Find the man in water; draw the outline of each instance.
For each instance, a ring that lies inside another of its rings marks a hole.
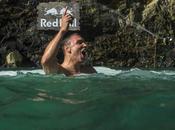
[[[80,65],[85,61],[86,56],[84,51],[87,47],[87,46],[84,40],[79,34],[75,33],[69,36],[65,39],[62,41],[63,36],[65,35],[68,30],[69,25],[73,19],[71,15],[67,14],[67,8],[66,10],[63,16],[62,15],[62,20],[61,25],[62,23],[60,30],[56,35],[50,42],[46,48],[41,60],[42,67],[46,74],[50,74],[61,73],[65,74],[67,76],[71,76],[76,75],[81,73],[85,73],[89,74],[92,73],[96,73],[95,69],[91,66],[84,66]],[[64,60],[62,64],[59,64],[56,57],[61,43],[63,43],[62,47],[64,55]]]

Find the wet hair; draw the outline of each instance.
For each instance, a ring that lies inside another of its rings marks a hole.
[[[61,44],[62,49],[65,45],[69,45],[71,42],[70,41],[70,37],[73,35],[70,35],[62,39]]]
[[[71,44],[70,39],[73,35],[77,35],[81,36],[79,33],[75,32],[71,33],[67,33],[63,38],[60,45],[62,46],[60,46],[64,52],[64,46],[66,45],[70,45]]]

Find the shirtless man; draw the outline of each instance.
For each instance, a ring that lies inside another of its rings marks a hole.
[[[46,74],[50,74],[61,73],[65,74],[67,76],[71,76],[76,75],[81,73],[85,73],[89,74],[92,73],[96,73],[95,69],[91,66],[83,66],[81,65],[85,60],[85,56],[86,58],[84,51],[87,47],[87,46],[83,38],[78,34],[73,34],[66,38],[63,42],[62,48],[64,53],[64,60],[62,64],[59,64],[56,57],[59,49],[59,45],[61,45],[62,39],[65,34],[68,30],[69,24],[72,20],[72,17],[68,14],[66,13],[67,9],[66,10],[63,16],[62,17],[62,24],[60,30],[56,35],[50,42],[46,48],[41,60],[42,67]]]

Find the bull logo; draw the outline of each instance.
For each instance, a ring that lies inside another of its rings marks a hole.
[[[58,15],[58,13],[56,9],[54,8],[50,8],[52,9],[47,10],[47,8],[45,8],[45,12],[47,12],[43,15]]]
[[[73,16],[73,12],[71,7],[70,11],[69,9],[67,9],[67,13],[71,15],[72,16]],[[60,15],[63,15],[65,12],[66,8],[62,8],[60,11]]]

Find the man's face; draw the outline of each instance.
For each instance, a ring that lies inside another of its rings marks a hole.
[[[70,47],[71,51],[70,55],[72,60],[77,63],[80,63],[84,61],[86,57],[85,50],[87,48],[87,44],[86,46],[84,39],[80,36],[77,34],[76,34],[72,36],[71,37],[70,39],[71,43]]]

